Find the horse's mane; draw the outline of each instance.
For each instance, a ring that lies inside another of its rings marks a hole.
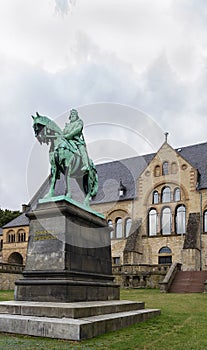
[[[33,117],[35,123],[37,124],[41,124],[41,125],[45,126],[52,131],[57,132],[55,133],[61,134],[62,132],[61,128],[52,120],[46,116],[42,116],[38,114],[37,115],[36,117]]]

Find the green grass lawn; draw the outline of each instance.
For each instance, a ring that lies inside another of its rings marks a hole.
[[[55,350],[68,349],[75,349],[86,350],[101,349],[99,350],[112,349],[123,350],[127,349],[134,350],[207,350],[207,337],[206,333],[207,317],[207,294],[200,294],[196,293],[190,294],[168,294],[160,293],[159,290],[128,289],[121,291],[121,299],[140,301],[144,301],[147,308],[161,308],[161,315],[154,318],[146,322],[140,323],[118,331],[109,333],[92,339],[80,342],[75,342],[42,338],[29,337],[5,334],[0,334],[0,349],[25,349],[23,350],[32,349],[44,350],[51,349]],[[0,291],[0,300],[11,300],[13,297],[13,292]]]

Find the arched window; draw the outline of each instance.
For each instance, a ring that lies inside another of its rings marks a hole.
[[[166,234],[171,234],[172,222],[172,220],[171,209],[167,207],[163,209],[161,215],[161,226],[162,234],[168,235]]]
[[[207,232],[207,209],[205,212],[204,210],[203,221],[203,228],[204,232]]]
[[[184,234],[186,231],[186,209],[184,205],[182,205],[176,208],[175,223],[175,229],[177,234]]]
[[[17,235],[18,239],[18,242],[25,242],[26,240],[26,234],[24,230],[22,229],[21,228],[18,232],[18,237]]]
[[[13,230],[9,230],[6,237],[6,241],[7,243],[11,243],[15,242],[15,232]]]
[[[172,264],[172,252],[170,248],[166,246],[164,247],[163,247],[159,250],[158,263],[159,264]]]
[[[157,177],[161,176],[160,175],[160,166],[158,165],[156,166],[155,167],[154,172],[154,176]]]
[[[6,237],[7,243],[14,243],[15,241],[15,234],[13,230],[10,230],[7,234],[7,239]]]
[[[114,235],[114,231],[113,224],[112,220],[108,220],[108,225],[111,230],[110,231],[110,238],[113,239]]]
[[[178,170],[177,162],[176,164],[174,161],[171,165],[171,172],[172,174],[176,174]]]
[[[150,210],[148,216],[148,224],[149,236],[156,236],[157,234],[157,213],[156,208],[155,210],[154,208]]]
[[[174,193],[174,201],[176,201],[176,202],[181,200],[181,196],[180,189],[179,188],[175,188]]]
[[[164,247],[163,247],[159,250],[159,254],[172,254],[172,252],[170,248],[166,246]]]
[[[164,163],[163,161],[162,170],[162,175],[168,175],[169,173],[169,164],[166,160]]]
[[[127,218],[125,222],[125,237],[128,237],[129,235],[132,223],[132,219],[131,218]]]
[[[122,238],[122,220],[121,218],[117,218],[116,220],[115,235],[116,238]]]
[[[154,191],[153,193],[152,204],[158,204],[159,202],[159,196],[158,191]]]
[[[166,203],[171,201],[171,191],[170,187],[167,186],[163,188],[162,191],[161,197],[162,199],[162,203]]]

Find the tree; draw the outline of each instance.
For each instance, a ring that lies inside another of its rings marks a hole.
[[[12,211],[8,209],[3,210],[3,209],[0,208],[0,227],[4,226],[6,224],[12,220],[17,217],[21,214],[19,211]]]

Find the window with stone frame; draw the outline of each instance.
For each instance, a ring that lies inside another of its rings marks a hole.
[[[159,195],[158,191],[154,190],[156,191],[153,191],[152,198],[152,204],[158,204],[159,202]]]
[[[120,264],[120,257],[113,257],[112,260],[113,264],[117,264],[116,265]]]
[[[117,218],[115,222],[115,238],[122,238],[123,236],[123,231],[122,222],[122,218]]]
[[[15,243],[16,239],[15,236],[15,232],[12,230],[10,230],[7,234],[6,238],[6,242],[9,243]]]
[[[171,190],[169,186],[165,186],[165,188],[164,186],[161,192],[161,199],[162,203],[166,203],[171,202]]]
[[[178,234],[185,234],[186,232],[186,209],[184,205],[181,205],[177,207],[175,211],[175,232]]]
[[[108,221],[108,225],[110,229],[110,238],[113,239],[114,237],[114,229],[112,220],[109,219]]]
[[[158,223],[158,217],[157,210],[155,208],[151,208],[149,211],[148,216],[148,232],[149,236],[155,236],[157,235],[158,225],[157,227]]]
[[[203,231],[206,232],[207,232],[207,210],[205,210],[203,216]]]
[[[179,189],[178,187],[174,189],[174,201],[177,202],[181,200],[181,194],[180,187]]]
[[[166,207],[162,209],[161,214],[161,233],[164,235],[170,235],[172,231],[172,216],[171,209],[170,207]]]
[[[26,240],[26,232],[22,229],[20,229],[17,233],[17,241],[20,242],[25,242]]]
[[[166,246],[164,247],[163,247],[159,250],[158,255],[158,264],[172,264],[172,252],[170,248]]]
[[[131,218],[127,218],[125,221],[125,237],[128,237],[130,233],[130,231],[132,224],[132,219]]]
[[[166,162],[163,162],[162,167],[162,175],[168,175],[169,173],[169,165],[168,161],[164,161]]]

